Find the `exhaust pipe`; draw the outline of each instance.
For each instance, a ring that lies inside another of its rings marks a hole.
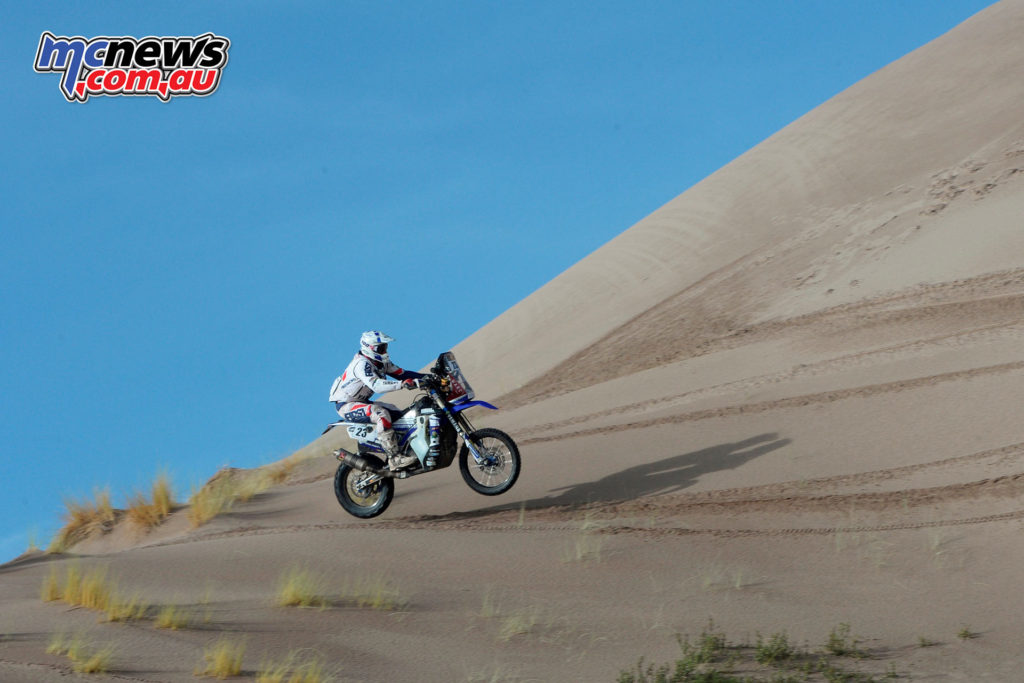
[[[386,472],[375,467],[359,455],[351,453],[343,449],[338,449],[334,454],[337,459],[348,465],[358,471],[367,471],[378,474],[385,474]]]

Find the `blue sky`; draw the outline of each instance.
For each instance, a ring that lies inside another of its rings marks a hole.
[[[0,29],[0,131],[4,166],[0,259],[0,562],[21,553],[32,535],[44,546],[60,523],[63,496],[88,497],[96,487],[110,486],[116,505],[166,467],[183,494],[224,465],[252,466],[278,459],[312,440],[334,415],[325,399],[331,381],[350,359],[361,330],[379,327],[397,338],[392,354],[404,365],[419,368],[630,225],[821,102],[981,10],[986,1],[805,2],[340,2],[20,3],[6,10]],[[58,75],[32,72],[41,32],[72,36],[223,35],[232,41],[219,90],[207,98],[95,98],[84,104],[67,103],[58,91]],[[438,300],[439,283],[452,287],[444,301]]]

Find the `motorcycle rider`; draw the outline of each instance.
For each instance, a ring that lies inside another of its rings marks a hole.
[[[392,428],[392,410],[399,411],[394,405],[370,401],[371,395],[403,389],[415,389],[421,386],[420,380],[426,375],[402,369],[390,361],[388,346],[393,338],[379,331],[365,331],[360,337],[360,349],[341,376],[335,379],[328,399],[333,402],[338,413],[346,421],[373,424],[379,441],[385,449],[389,468],[394,471],[408,467],[418,462],[416,455],[400,456],[397,436]]]

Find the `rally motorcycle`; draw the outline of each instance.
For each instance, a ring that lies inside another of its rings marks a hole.
[[[371,518],[381,514],[390,506],[394,493],[394,481],[443,469],[451,465],[457,454],[463,479],[475,491],[484,495],[499,495],[511,489],[519,476],[521,464],[518,448],[510,436],[495,428],[476,429],[469,421],[464,411],[474,405],[497,411],[490,403],[474,400],[474,392],[462,373],[451,351],[440,354],[429,375],[418,381],[425,391],[392,422],[400,454],[413,453],[419,461],[412,466],[398,471],[391,471],[386,464],[385,449],[378,440],[372,424],[342,420],[329,424],[324,433],[343,425],[358,445],[356,454],[340,448],[334,453],[340,463],[334,478],[335,494],[340,504],[348,513],[361,518]]]

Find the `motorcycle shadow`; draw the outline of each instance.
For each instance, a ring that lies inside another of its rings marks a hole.
[[[595,480],[552,489],[553,495],[477,510],[472,514],[477,515],[509,510],[578,506],[592,503],[621,502],[659,493],[674,493],[692,486],[703,476],[713,472],[734,469],[756,458],[791,444],[790,438],[780,438],[777,433],[766,433],[737,442],[727,443],[634,466]]]

